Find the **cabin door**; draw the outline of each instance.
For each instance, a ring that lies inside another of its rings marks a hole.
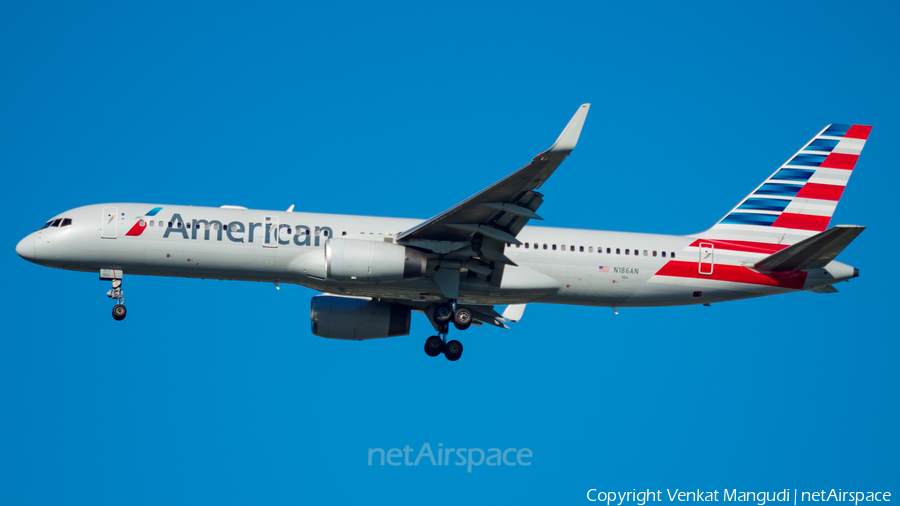
[[[699,245],[700,258],[699,259],[699,274],[710,275],[713,273],[714,261],[714,244],[702,242]]]
[[[106,238],[115,239],[117,235],[118,212],[116,207],[104,207],[102,210],[102,216],[101,237]]]

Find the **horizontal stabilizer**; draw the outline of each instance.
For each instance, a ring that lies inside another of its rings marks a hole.
[[[824,294],[833,293],[838,293],[838,291],[834,286],[830,285],[825,286],[809,290],[808,291],[812,293],[820,293]]]
[[[846,225],[839,225],[808,238],[763,259],[755,264],[755,269],[767,272],[790,271],[825,267],[830,262],[866,228],[862,226]]]

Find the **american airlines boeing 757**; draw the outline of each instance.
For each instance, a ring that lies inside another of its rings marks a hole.
[[[447,340],[450,326],[460,330],[485,324],[502,327],[521,318],[527,303],[555,303],[616,308],[704,304],[799,291],[834,293],[834,284],[857,277],[858,270],[834,259],[865,227],[828,224],[868,137],[871,126],[833,124],[826,127],[709,229],[696,234],[679,236],[529,226],[545,198],[538,190],[576,146],[590,106],[586,103],[579,108],[554,144],[519,170],[455,206],[428,220],[292,212],[261,211],[232,206],[217,208],[159,204],[111,203],[78,207],[55,216],[18,243],[16,253],[30,262],[55,268],[96,273],[113,284],[107,295],[117,302],[112,311],[115,320],[125,319],[123,274],[300,284],[324,293],[311,298],[312,334],[327,338],[359,340],[409,335],[412,311],[424,314],[436,331],[425,343],[425,353],[458,361],[464,348],[458,340]],[[506,304],[502,314],[494,308]]]

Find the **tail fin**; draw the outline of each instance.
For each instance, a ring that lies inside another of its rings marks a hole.
[[[871,126],[831,124],[823,130],[708,231],[697,235],[701,238],[745,243],[748,248],[777,251],[781,247],[794,244],[818,233],[825,231],[871,130]]]

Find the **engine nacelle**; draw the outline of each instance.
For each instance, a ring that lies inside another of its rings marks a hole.
[[[427,258],[423,252],[392,243],[350,239],[332,238],[325,242],[326,275],[329,279],[348,282],[390,282],[416,279],[425,277]]]
[[[311,323],[313,335],[336,339],[359,340],[381,338],[408,335],[410,331],[411,311],[409,307],[396,304],[353,298],[324,295],[318,295],[311,298]]]

